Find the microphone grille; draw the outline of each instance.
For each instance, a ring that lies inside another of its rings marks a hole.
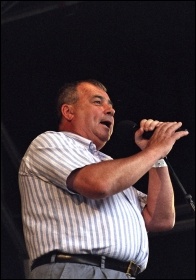
[[[114,128],[114,134],[115,132],[116,136],[125,137],[130,137],[131,133],[134,132],[137,127],[137,124],[134,122],[130,120],[125,120],[118,122]]]

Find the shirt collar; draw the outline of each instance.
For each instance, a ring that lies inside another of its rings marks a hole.
[[[85,146],[89,149],[92,154],[97,154],[98,152],[98,151],[95,144],[90,140],[74,133],[70,132],[68,132],[64,131],[63,133],[68,136],[69,136]]]

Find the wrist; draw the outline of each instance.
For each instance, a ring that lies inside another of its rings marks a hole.
[[[167,164],[164,159],[161,159],[159,160],[151,167],[155,168],[166,167],[167,165]]]

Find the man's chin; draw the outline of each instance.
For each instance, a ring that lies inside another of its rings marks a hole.
[[[105,145],[107,141],[108,143],[109,139],[110,141],[111,135],[106,136],[108,137],[102,137],[101,140],[104,144]]]

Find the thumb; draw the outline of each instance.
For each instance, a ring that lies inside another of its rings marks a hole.
[[[136,129],[135,135],[135,139],[139,139],[138,140],[142,139],[142,136],[144,132],[144,130],[141,126],[137,131]]]

